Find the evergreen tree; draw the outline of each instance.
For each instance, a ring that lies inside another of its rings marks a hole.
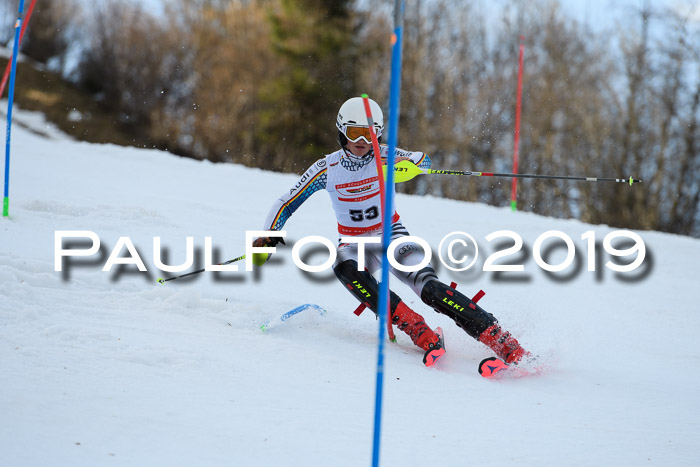
[[[336,139],[334,124],[337,110],[344,100],[351,97],[355,82],[355,67],[362,65],[354,60],[353,19],[350,0],[281,0],[276,9],[270,12],[269,16],[272,32],[272,42],[275,53],[283,63],[285,72],[263,85],[259,96],[262,105],[258,138],[262,150],[261,154],[268,158],[264,164],[274,169],[300,171],[334,146]]]

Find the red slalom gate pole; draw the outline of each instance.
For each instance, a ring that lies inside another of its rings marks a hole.
[[[519,147],[521,114],[522,94],[523,63],[524,51],[524,36],[520,36],[519,55],[519,66],[517,88],[516,115],[514,143],[513,168],[513,173],[517,175],[518,171]],[[517,178],[512,178],[511,201],[511,207],[512,211],[517,211]]]
[[[26,17],[21,27],[20,37],[18,46],[20,45],[33,10],[36,2],[36,0],[32,0],[27,10]],[[12,57],[9,59],[2,80],[0,84],[0,98],[3,94],[11,69]]]
[[[382,167],[380,149],[377,137],[374,128],[374,123],[369,102],[369,96],[366,94],[361,94],[368,122],[368,126],[371,137],[377,171],[377,175],[380,188],[380,197],[383,209],[386,205],[386,190],[384,176],[384,172]],[[387,329],[389,338],[393,343],[396,339],[392,327],[390,312],[390,308],[387,308]],[[382,229],[391,228],[391,226],[384,225],[385,219],[383,215]],[[378,313],[382,311],[379,309]]]

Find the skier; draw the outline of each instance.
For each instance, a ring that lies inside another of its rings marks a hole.
[[[273,203],[265,220],[264,230],[281,230],[288,219],[314,192],[324,189],[329,193],[338,224],[338,231],[341,237],[354,236],[382,236],[382,207],[374,153],[362,97],[355,97],[346,101],[339,109],[336,124],[340,149],[315,162],[294,186]],[[433,268],[429,264],[417,272],[404,272],[391,267],[391,272],[414,291],[424,303],[450,318],[469,335],[488,346],[506,363],[518,363],[526,353],[515,338],[501,328],[494,317],[453,287],[440,282]],[[380,244],[364,245],[366,270],[358,270],[358,243],[339,243],[333,270],[338,278],[362,304],[377,314],[379,285],[371,274],[381,268],[382,248]],[[422,316],[411,309],[392,291],[390,297],[391,322],[410,337],[413,343],[425,351],[423,362],[429,367],[445,353],[441,337],[428,326]],[[406,266],[415,266],[424,259],[422,249],[414,242],[406,242],[393,253],[397,263]],[[396,149],[394,156],[396,161],[407,159],[422,168],[430,168],[431,161],[427,154]],[[383,130],[383,114],[379,105],[370,98],[369,102],[377,138],[381,138]],[[393,212],[390,240],[409,235],[397,212]],[[254,240],[253,247],[274,246],[283,241],[280,237],[262,237]],[[254,263],[262,266],[270,254],[254,254]],[[380,145],[382,163],[386,163],[388,147]]]

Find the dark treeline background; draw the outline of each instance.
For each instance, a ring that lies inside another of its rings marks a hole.
[[[512,165],[519,35],[526,39],[520,157],[520,173],[642,178],[645,183],[631,187],[622,184],[520,180],[518,201],[520,209],[557,217],[575,217],[587,222],[700,236],[700,22],[675,11],[654,8],[654,2],[629,2],[619,11],[615,29],[594,28],[568,17],[557,1],[503,2],[497,19],[487,20],[477,0],[408,0],[405,12],[403,73],[399,146],[428,152],[437,168],[510,172]],[[21,51],[58,72],[94,96],[104,108],[115,113],[139,141],[185,156],[300,173],[319,157],[336,149],[335,115],[343,100],[366,91],[387,110],[393,0],[168,0],[163,12],[144,11],[137,3],[114,0],[82,8],[73,0],[38,1]],[[433,176],[403,184],[400,191],[435,195],[505,206],[510,198],[510,179],[475,179]],[[1,18],[4,44],[12,41],[15,1],[3,0]]]

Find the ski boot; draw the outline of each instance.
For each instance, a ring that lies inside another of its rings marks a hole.
[[[503,332],[494,316],[476,304],[483,295],[483,291],[473,299],[468,298],[456,290],[456,284],[446,285],[436,280],[431,280],[426,283],[421,293],[421,298],[423,302],[432,307],[437,311],[453,319],[455,323],[471,336],[489,347],[507,364],[520,362],[524,355],[529,355],[508,332]]]
[[[409,308],[402,300],[397,305],[392,314],[392,323],[409,336],[415,345],[419,347],[425,351],[423,361],[426,366],[431,366],[440,358],[445,354],[444,343],[440,334],[433,331],[430,328],[425,322],[423,317]]]
[[[481,333],[478,340],[493,350],[499,358],[503,360],[506,364],[516,364],[521,361],[523,357],[529,355],[509,332],[502,330],[500,326],[496,323],[491,326]]]

